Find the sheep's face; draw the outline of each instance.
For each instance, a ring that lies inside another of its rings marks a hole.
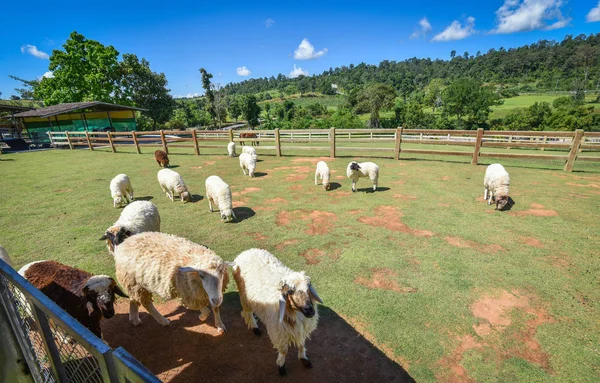
[[[322,302],[316,291],[310,282],[310,278],[303,273],[297,273],[287,280],[281,283],[281,292],[288,307],[295,311],[300,311],[306,318],[311,318],[316,314],[316,310],[313,301]]]
[[[495,197],[496,205],[496,210],[503,210],[508,206],[508,202],[509,202],[508,196],[500,196],[496,198]]]
[[[199,277],[203,288],[207,295],[208,295],[211,307],[219,307],[223,300],[223,281],[227,272],[227,266],[233,265],[233,263],[220,261],[216,261],[208,267],[203,268],[197,267],[180,267],[179,271],[182,273],[187,273],[192,274],[187,277],[192,279],[189,283],[193,283],[193,279],[196,275]]]
[[[108,228],[104,235],[99,240],[106,240],[108,250],[110,254],[113,254],[115,247],[121,243],[127,238],[134,234],[123,227],[116,226]]]
[[[221,214],[221,219],[222,221],[227,223],[232,221],[236,218],[234,213],[232,209],[225,209]]]
[[[86,283],[83,288],[83,294],[85,298],[87,311],[90,317],[101,316],[108,319],[114,316],[114,306],[115,294],[124,297],[128,297],[119,287],[116,283],[115,280],[107,276],[104,276],[92,276]]]
[[[182,202],[190,202],[191,198],[190,192],[186,191],[180,194],[180,198]]]
[[[353,162],[352,162],[350,166],[350,169],[354,171],[358,171],[362,168],[357,164],[359,163]]]
[[[114,199],[114,203],[115,207],[117,207],[123,204],[123,198],[121,197],[115,197]]]

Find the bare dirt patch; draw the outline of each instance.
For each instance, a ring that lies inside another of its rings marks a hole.
[[[356,209],[358,210],[353,210],[347,211],[348,214],[353,215],[361,214],[363,211],[364,210]]]
[[[190,169],[195,170],[199,170],[203,168],[203,166],[193,166],[191,167],[190,168]]]
[[[205,167],[206,166],[210,166],[215,164],[217,162],[215,161],[208,161],[204,162]]]
[[[445,239],[449,244],[455,247],[462,248],[470,248],[474,249],[478,251],[489,253],[493,253],[504,250],[503,247],[497,244],[493,244],[487,245],[483,244],[457,237],[446,236]]]
[[[295,184],[297,185],[293,185],[288,188],[288,190],[293,191],[298,191],[303,189],[303,185],[299,184]]]
[[[276,224],[279,226],[287,226],[294,220],[309,220],[308,228],[304,232],[311,235],[320,235],[328,233],[337,219],[337,217],[334,213],[323,211],[313,210],[315,211],[310,212],[302,210],[290,211],[281,211],[276,218]]]
[[[270,199],[265,201],[266,203],[271,204],[281,204],[289,202],[285,199],[281,197],[275,197],[277,198]]]
[[[582,194],[573,193],[569,193],[569,196],[576,198],[586,199],[590,197]]]
[[[339,180],[343,180],[347,178],[347,177],[339,175],[334,177],[336,178],[334,179]]]
[[[237,208],[235,207],[240,207],[247,206],[248,202],[248,198],[244,197],[240,197],[232,201],[232,207]]]
[[[285,179],[287,181],[301,181],[306,179],[308,175],[304,174],[288,174]]]
[[[61,193],[72,192],[72,189],[61,189],[59,190],[55,190],[52,192],[57,193]]]
[[[519,242],[528,246],[530,246],[538,248],[544,248],[544,246],[541,242],[541,241],[535,238],[531,237],[519,236],[518,238]]]
[[[398,282],[398,273],[388,268],[373,268],[371,271],[371,276],[369,279],[361,276],[357,277],[354,281],[356,283],[367,287],[371,289],[379,289],[388,290],[400,293],[414,293],[418,291],[418,289],[414,288],[400,286]]]
[[[465,335],[458,338],[458,344],[451,354],[445,357],[437,363],[441,366],[442,373],[435,375],[438,381],[453,383],[472,382],[474,381],[469,375],[461,363],[464,355],[468,350],[481,348],[482,346],[472,335]]]
[[[499,327],[511,325],[511,320],[508,314],[513,308],[524,308],[529,306],[529,298],[526,296],[517,296],[504,290],[499,297],[485,296],[471,306],[471,310],[474,316],[486,320],[492,327]]]
[[[437,206],[444,207],[449,207],[452,205],[445,203],[438,203]]]
[[[545,209],[544,205],[534,203],[530,205],[531,209],[520,211],[512,211],[508,214],[515,216],[520,217],[528,216],[551,217],[558,216],[558,213],[554,210]]]
[[[445,181],[449,181],[453,179],[449,176],[444,176],[439,180]]]
[[[297,239],[289,239],[291,240],[286,240],[275,246],[277,250],[283,250],[285,247],[296,244],[300,241]]]
[[[545,206],[540,204],[534,203],[530,205],[531,208],[536,209],[545,209]]]
[[[252,187],[248,187],[238,192],[232,192],[232,196],[235,197],[236,197],[250,193],[255,192],[257,192],[261,190],[261,188]]]
[[[328,157],[311,158],[307,158],[301,157],[302,158],[297,158],[292,160],[291,162],[294,163],[309,163],[313,165],[315,165],[320,161],[326,161],[332,159]]]
[[[600,189],[600,184],[595,183],[583,184],[570,183],[566,183],[566,185],[572,186],[583,187],[587,187],[591,188]]]
[[[410,228],[410,227],[401,221],[402,213],[395,206],[380,206],[374,209],[375,216],[369,217],[364,216],[359,218],[358,221],[375,227],[383,227],[389,230],[405,233],[417,236],[430,237],[434,235],[434,233],[428,230],[422,230]]]
[[[334,242],[326,244],[323,249],[312,248],[305,251],[298,255],[305,258],[307,265],[313,265],[318,264],[326,258],[329,258],[333,260],[337,260],[342,252],[342,249],[334,248],[335,244]]]
[[[406,195],[398,194],[394,194],[393,197],[397,199],[406,201],[407,200],[416,200],[417,198],[416,196]]]
[[[269,237],[259,232],[248,232],[244,234],[248,236],[249,236],[258,241],[264,241],[268,239]]]

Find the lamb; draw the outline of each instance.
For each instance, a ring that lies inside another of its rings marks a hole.
[[[251,155],[247,153],[241,153],[239,156],[240,166],[242,169],[245,176],[246,174],[246,170],[248,170],[248,175],[249,173],[250,177],[254,177],[255,174],[256,162],[257,159]]]
[[[331,186],[330,181],[330,171],[328,166],[326,162],[320,160],[317,164],[315,175],[315,185],[318,185],[318,177],[320,177],[322,181],[322,184],[325,190],[329,190]]]
[[[163,169],[158,172],[157,176],[159,183],[163,191],[171,201],[174,201],[174,197],[175,193],[178,193],[182,202],[189,202],[191,198],[190,194],[180,174],[172,170],[168,169]]]
[[[110,187],[111,195],[113,199],[113,204],[115,208],[122,205],[125,199],[127,203],[134,200],[133,193],[133,189],[129,177],[125,174],[119,174],[112,179],[110,183]]]
[[[153,293],[166,300],[179,298],[186,307],[193,310],[200,310],[200,321],[206,320],[211,313],[207,306],[211,304],[215,319],[215,327],[222,333],[227,331],[220,317],[220,306],[223,300],[223,293],[228,284],[227,266],[234,266],[232,262],[225,262],[210,249],[177,236],[155,232],[147,232],[131,236],[115,249],[115,262],[117,279],[130,295],[130,308],[129,319],[135,327],[141,323],[139,316],[140,303],[160,325],[166,326],[171,323],[157,311],[152,302]]]
[[[379,166],[372,162],[368,162],[358,163],[353,161],[348,164],[347,169],[347,177],[352,179],[352,192],[356,192],[356,183],[358,179],[364,177],[368,177],[373,183],[373,191],[376,191],[379,175]]]
[[[6,263],[10,266],[12,266],[12,263],[7,251],[6,251],[4,247],[0,246],[0,260],[4,261]]]
[[[148,201],[134,201],[123,209],[118,220],[110,227],[106,230],[104,235],[99,240],[106,240],[108,250],[111,255],[114,253],[114,248],[132,235],[148,231],[152,231],[159,232],[161,219],[157,208],[154,204]]]
[[[250,146],[243,146],[242,153],[246,153],[251,155],[254,159],[257,159],[257,153],[254,147]]]
[[[235,142],[232,141],[228,143],[227,148],[229,157],[233,157],[236,156],[236,149]]]
[[[103,317],[108,319],[114,316],[114,308],[115,294],[127,298],[128,297],[119,287],[113,278],[105,275],[94,275],[85,271],[50,260],[43,260],[30,263],[22,267],[18,272],[27,280],[98,337],[102,337],[100,322]]]
[[[164,151],[160,150],[156,150],[154,154],[155,155],[155,159],[159,166],[165,168],[170,166],[169,161],[168,154]]]
[[[234,213],[232,203],[232,193],[229,185],[223,181],[220,177],[214,175],[207,178],[205,183],[206,189],[206,196],[208,200],[210,212],[213,212],[213,204],[217,205],[221,214],[221,218],[223,222],[230,222],[234,219],[237,219]]]
[[[487,167],[484,179],[484,200],[488,200],[488,205],[490,205],[494,199],[496,203],[496,210],[504,210],[509,204],[509,192],[510,178],[508,173],[501,164],[495,163],[497,164],[492,164]]]
[[[262,335],[255,320],[254,313],[265,324],[270,339],[274,347],[278,352],[276,363],[281,375],[286,375],[285,360],[289,345],[295,344],[298,349],[298,357],[306,368],[311,368],[312,364],[306,356],[305,341],[316,328],[318,321],[318,314],[316,302],[323,303],[312,284],[309,277],[303,272],[296,272],[288,268],[273,255],[264,249],[251,249],[241,253],[234,261],[233,275],[238,287],[242,309],[241,314],[249,328],[257,335]]]

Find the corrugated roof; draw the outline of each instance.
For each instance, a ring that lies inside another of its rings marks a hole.
[[[14,117],[36,117],[43,118],[87,109],[104,111],[125,110],[134,110],[145,111],[145,109],[127,106],[93,101],[95,102],[85,102],[65,103],[15,114]]]
[[[0,104],[0,112],[10,112],[10,113],[26,111],[32,110],[34,108],[20,106],[16,105]]]

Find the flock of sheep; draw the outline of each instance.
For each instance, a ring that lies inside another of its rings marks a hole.
[[[261,335],[256,319],[264,323],[273,346],[278,352],[276,363],[281,375],[286,375],[285,360],[289,345],[298,347],[298,358],[307,369],[313,366],[306,355],[305,341],[316,328],[318,320],[317,303],[323,303],[307,274],[290,269],[268,251],[256,248],[244,251],[231,262],[225,261],[209,248],[177,236],[160,232],[160,215],[155,205],[148,201],[134,201],[133,190],[129,176],[119,173],[109,184],[114,208],[128,202],[116,222],[108,228],[100,239],[106,241],[108,251],[114,258],[117,280],[122,288],[109,276],[92,274],[54,261],[36,261],[23,266],[18,272],[95,334],[101,338],[100,320],[113,317],[115,295],[129,298],[129,319],[135,326],[140,325],[139,306],[143,306],[160,325],[168,326],[171,322],[160,314],[153,304],[153,294],[167,300],[178,298],[187,308],[200,311],[199,320],[206,321],[212,309],[216,328],[223,333],[227,330],[220,316],[220,307],[229,281],[228,268],[232,268],[232,274],[238,287],[244,322],[257,335]],[[509,175],[501,164],[493,164],[487,168],[484,180],[484,198],[490,205],[494,200],[499,211],[509,204]],[[155,152],[155,160],[162,167],[157,176],[159,184],[167,197],[173,201],[176,194],[182,202],[190,201],[191,196],[180,174],[168,168],[169,162],[167,153],[159,150]],[[213,175],[206,179],[206,195],[211,213],[216,204],[225,223],[236,219],[232,204],[231,188],[220,177]],[[379,167],[373,162],[358,163],[352,160],[347,167],[347,175],[352,181],[352,192],[356,191],[356,182],[363,177],[371,179],[374,192],[378,185]],[[254,147],[244,146],[239,158],[240,167],[252,177],[256,168],[257,156]],[[330,170],[323,160],[316,165],[315,184],[321,179],[324,190],[330,190]],[[11,264],[6,251],[0,245],[0,258]],[[231,158],[236,155],[234,142],[230,142],[227,147]]]

